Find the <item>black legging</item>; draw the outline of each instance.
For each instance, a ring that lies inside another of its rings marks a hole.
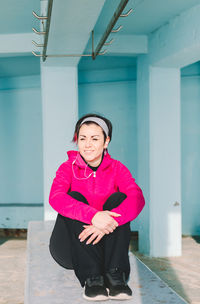
[[[61,266],[70,269],[74,269],[76,275],[80,282],[81,286],[84,286],[85,280],[92,275],[104,275],[105,272],[112,268],[118,268],[125,272],[126,276],[127,280],[130,273],[130,266],[128,252],[130,240],[130,222],[117,227],[111,234],[105,234],[103,238],[95,245],[91,244],[85,245],[88,238],[81,243],[78,237],[81,232],[84,228],[85,223],[75,220],[70,219],[58,214],[56,221],[50,240],[49,248],[52,256]],[[103,210],[111,210],[121,204],[121,203],[126,197],[125,193],[115,192],[107,199],[103,207]],[[81,193],[73,191],[74,192],[67,193],[72,197],[87,204],[88,204],[87,200]]]

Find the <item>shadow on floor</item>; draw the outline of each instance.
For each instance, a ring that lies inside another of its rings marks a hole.
[[[8,229],[0,228],[0,245],[4,244],[7,241],[11,239],[27,239],[27,229]]]
[[[146,256],[138,252],[138,234],[134,232],[132,232],[131,240],[130,245],[130,251],[137,257],[149,268],[155,273],[171,288],[186,301],[190,304],[190,300],[185,292],[184,287],[180,281],[174,269],[171,264],[170,260],[167,258],[154,258]]]
[[[8,238],[6,238],[0,237],[0,246],[3,245],[7,240],[8,242]]]
[[[198,235],[194,236],[191,236],[196,242],[200,244],[200,236]]]

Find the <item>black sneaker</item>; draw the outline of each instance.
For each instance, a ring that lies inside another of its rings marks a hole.
[[[103,276],[99,275],[100,276],[94,276],[86,279],[84,290],[83,298],[87,299],[85,300],[96,301],[102,301],[107,300],[109,299],[107,290],[104,283],[104,279]]]
[[[125,273],[121,271],[117,268],[112,268],[114,269],[110,269],[105,275],[105,279],[106,287],[108,287],[109,291],[109,298],[111,299],[126,300],[132,298],[132,291],[128,285],[127,285],[125,277]]]

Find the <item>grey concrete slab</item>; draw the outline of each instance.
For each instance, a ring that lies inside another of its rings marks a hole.
[[[67,270],[57,264],[51,256],[48,248],[49,240],[54,224],[54,221],[39,222],[29,222],[28,233],[27,256],[27,269],[25,287],[25,295],[24,304],[43,304],[82,303],[87,303],[88,301],[82,298],[83,289],[80,286],[79,282],[74,274],[73,270]],[[133,291],[133,299],[128,300],[124,303],[151,304],[164,303],[175,304],[188,303],[180,297],[146,266],[130,252],[131,273],[130,276],[129,284]],[[122,301],[108,300],[114,304]],[[98,302],[102,304],[106,302]]]
[[[7,229],[27,229],[28,227],[28,223],[31,221],[39,220],[43,221],[44,211],[44,206],[41,204],[28,204],[14,203],[4,204],[0,203],[0,215],[1,213],[0,222],[0,228]]]

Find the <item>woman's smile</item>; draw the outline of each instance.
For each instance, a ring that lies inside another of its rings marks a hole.
[[[78,139],[78,145],[79,151],[82,156],[89,165],[94,166],[98,166],[100,163],[102,158],[102,154],[105,148],[106,148],[103,131],[101,127],[94,123],[89,123],[91,124],[83,124],[80,129]]]

